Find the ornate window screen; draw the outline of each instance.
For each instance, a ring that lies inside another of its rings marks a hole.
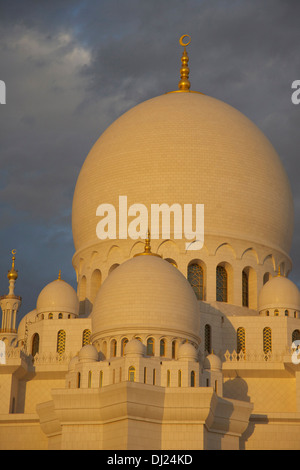
[[[85,329],[83,332],[82,339],[82,346],[84,346],[88,344],[90,344],[90,340],[91,332],[89,329]]]
[[[222,302],[227,302],[227,273],[226,269],[222,266],[218,265],[216,269],[216,300]]]
[[[263,350],[265,354],[272,352],[272,335],[271,328],[267,327],[266,326],[263,330]]]
[[[241,327],[240,326],[237,330],[237,353],[243,352],[245,354],[246,350],[246,346],[245,339],[246,341],[245,334],[245,328]]]
[[[57,337],[57,353],[60,355],[62,355],[65,351],[66,336],[66,332],[63,330],[59,330]]]
[[[204,300],[204,281],[203,268],[199,265],[195,263],[194,263],[188,266],[188,280],[190,284],[193,289],[198,300]]]
[[[242,273],[242,305],[246,307],[250,306],[249,305],[249,285],[248,276],[246,272],[244,270]]]

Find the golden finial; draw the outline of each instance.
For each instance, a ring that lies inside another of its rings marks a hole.
[[[13,280],[15,281],[18,277],[18,273],[15,269],[15,257],[16,251],[14,248],[11,253],[12,253],[12,263],[11,270],[9,271],[7,276],[9,280]]]
[[[61,270],[59,270],[58,279],[59,280],[61,280]]]
[[[281,277],[281,269],[280,264],[278,268],[278,272],[277,276],[280,277]]]
[[[147,234],[147,238],[145,240],[144,251],[143,253],[139,253],[135,255],[134,256],[134,257],[142,255],[149,255],[153,256],[162,257],[158,254],[156,254],[151,252],[150,237],[150,231],[148,228]]]
[[[186,34],[180,37],[179,41],[180,45],[184,47],[183,53],[181,58],[182,66],[180,70],[181,75],[181,79],[179,82],[178,86],[179,90],[184,91],[189,91],[190,89],[189,73],[189,69],[188,65],[189,59],[186,49],[186,48],[190,43],[192,38],[188,35]],[[187,38],[189,40],[185,41],[183,41]]]

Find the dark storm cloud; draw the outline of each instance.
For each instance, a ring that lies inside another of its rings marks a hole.
[[[63,269],[65,279],[75,285],[71,260],[73,253],[71,226],[71,204],[76,179],[86,155],[94,142],[110,123],[122,113],[139,102],[177,88],[181,51],[177,38],[186,32],[193,37],[189,49],[192,88],[225,101],[237,108],[255,122],[270,139],[280,155],[290,179],[295,201],[295,235],[291,255],[294,262],[292,277],[300,285],[299,213],[300,209],[299,169],[300,107],[291,103],[291,82],[300,78],[299,31],[300,2],[273,0],[177,0],[35,1],[23,0],[2,3],[0,31],[3,38],[0,45],[1,77],[7,84],[7,104],[1,107],[0,149],[1,153],[0,197],[1,231],[0,235],[2,268],[0,275],[1,295],[8,289],[4,274],[9,267],[11,249],[16,247],[19,272],[18,291],[24,298],[23,314],[34,307],[36,298],[43,285],[55,278],[59,269]],[[275,182],[270,191],[280,191]]]

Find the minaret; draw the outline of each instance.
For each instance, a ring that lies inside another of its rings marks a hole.
[[[12,250],[12,265],[10,270],[7,275],[9,282],[9,290],[8,295],[2,296],[0,298],[0,306],[2,310],[2,323],[0,331],[2,333],[11,333],[15,334],[17,332],[16,325],[16,316],[21,304],[22,299],[14,294],[15,283],[18,277],[18,273],[15,269],[15,258],[16,250]]]

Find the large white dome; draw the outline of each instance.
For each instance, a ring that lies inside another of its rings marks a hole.
[[[216,99],[198,93],[170,93],[149,100],[131,109],[113,123],[96,142],[86,159],[79,175],[74,194],[72,220],[74,241],[77,254],[86,248],[98,246],[101,242],[96,235],[96,226],[100,219],[96,215],[96,208],[103,203],[113,204],[117,210],[120,195],[127,195],[128,206],[136,203],[146,204],[149,214],[151,204],[194,204],[205,204],[205,214],[204,237],[215,236],[231,237],[251,243],[258,243],[278,250],[287,254],[290,248],[293,229],[293,204],[289,182],[279,158],[271,143],[251,121],[234,108]]]
[[[199,343],[199,330],[200,326],[198,306],[195,294],[188,282],[179,270],[166,261],[158,257],[149,255],[133,257],[125,262],[112,272],[106,279],[98,292],[91,315],[92,323],[92,342],[101,337],[123,334],[135,335],[144,333],[149,334],[171,335],[190,339]]]

